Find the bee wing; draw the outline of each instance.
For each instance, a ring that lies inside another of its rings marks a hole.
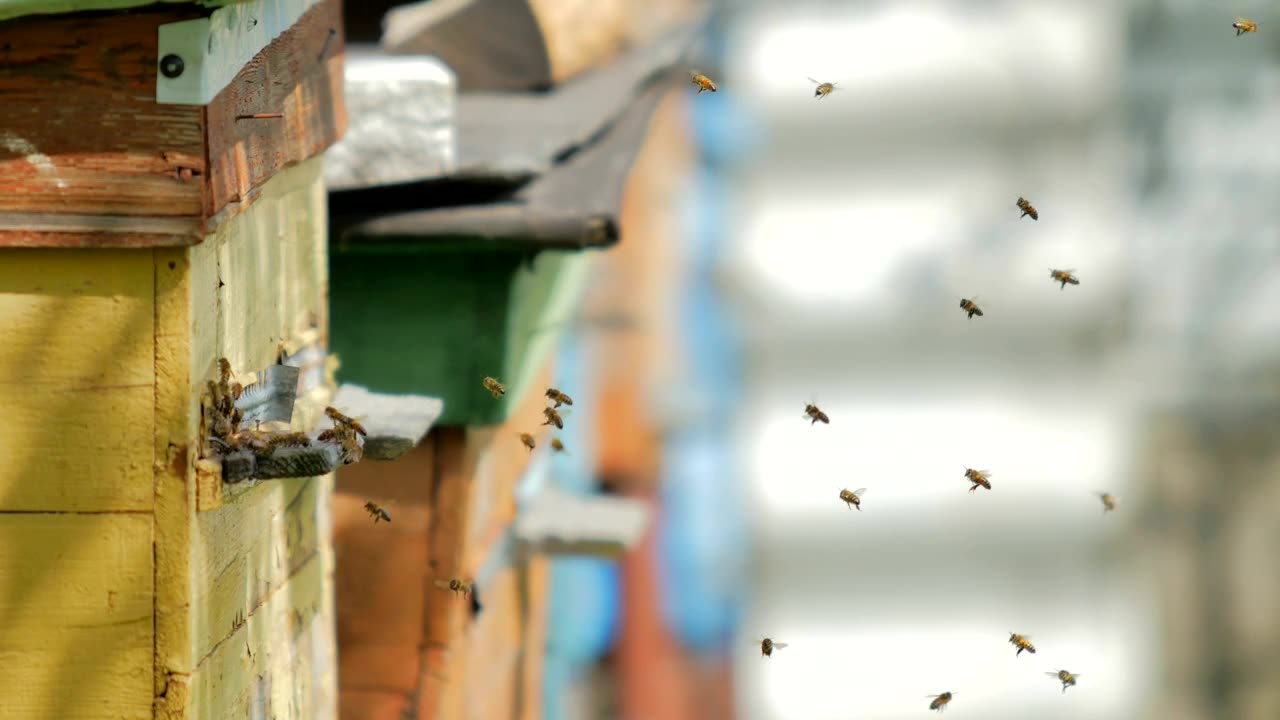
[[[816,85],[818,85],[823,84],[811,77],[807,77],[808,80]]]
[[[860,498],[866,492],[867,488],[860,488],[854,491],[853,490],[853,495]]]
[[[450,589],[450,582],[445,580],[433,580],[433,584],[438,588],[443,589]]]
[[[788,643],[778,642],[773,642],[773,649],[780,649],[788,647]]]
[[[1058,677],[1059,671],[1049,671],[1044,673],[1047,675],[1053,677]]]

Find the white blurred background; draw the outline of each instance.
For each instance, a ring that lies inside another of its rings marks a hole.
[[[1262,486],[1280,488],[1274,429],[1250,419],[1277,409],[1280,230],[1272,205],[1280,190],[1280,77],[1276,64],[1280,15],[1271,3],[1131,0],[894,0],[884,2],[732,2],[720,85],[763,131],[763,141],[731,178],[734,249],[728,284],[747,325],[750,363],[739,438],[750,462],[756,548],[753,600],[736,666],[739,714],[750,719],[923,717],[932,693],[955,692],[947,717],[1000,719],[1280,718],[1280,579],[1280,505],[1256,518],[1248,541],[1232,539],[1230,514],[1258,502]],[[991,469],[993,489],[969,494],[964,467]],[[1237,14],[1258,20],[1263,31],[1237,39],[1229,25]],[[1075,268],[1082,284],[1062,289],[1047,276],[1050,268]],[[766,635],[791,646],[764,660],[750,641]],[[1016,657],[1008,632],[1029,634],[1040,652]],[[837,492],[866,486],[862,512],[848,511]],[[831,416],[831,425],[810,426],[801,410],[812,400]],[[1046,672],[1064,667],[1081,676],[1067,693]],[[958,299],[975,295],[987,315],[967,320]],[[832,96],[815,100],[809,77],[838,84]],[[1018,217],[1019,194],[1039,207],[1040,221]],[[1104,516],[1097,491],[1118,495],[1119,510]],[[1233,562],[1243,580],[1214,573]],[[1244,614],[1213,611],[1222,602]]]

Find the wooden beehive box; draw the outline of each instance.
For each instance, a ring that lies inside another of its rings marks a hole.
[[[555,497],[520,500],[519,488],[535,487],[546,472],[547,444],[556,431],[543,423],[560,334],[580,319],[581,299],[596,254],[618,242],[618,220],[635,156],[648,135],[649,119],[691,33],[682,32],[668,42],[638,48],[548,92],[465,92],[454,96],[454,73],[433,71],[428,58],[361,49],[348,70],[351,95],[372,113],[336,149],[325,172],[336,184],[331,196],[330,294],[333,350],[341,360],[338,378],[383,392],[424,394],[444,398],[444,412],[426,441],[401,460],[386,466],[354,466],[339,472],[334,509],[342,713],[344,720],[540,717],[549,578],[548,552],[584,552],[560,523]],[[375,135],[410,137],[446,116],[451,132],[374,165],[350,148],[397,147]],[[451,578],[476,581],[478,606],[434,585]],[[370,498],[392,507],[393,522],[374,524],[362,506]],[[634,507],[611,508],[620,516],[631,529],[644,520]],[[487,375],[506,383],[506,394],[496,399],[481,384]],[[447,34],[452,48],[464,54],[468,44],[455,27]],[[474,56],[466,68],[471,77],[493,77]],[[551,551],[528,538],[543,535],[564,542]],[[538,448],[530,453],[518,436],[533,434]],[[566,417],[564,423],[591,423],[592,417]],[[492,25],[475,20],[476,31],[494,32]]]
[[[244,380],[288,355],[323,350],[326,339],[326,200],[319,154],[343,132],[341,7],[339,0],[257,0],[214,9],[185,4],[59,15],[65,9],[123,7],[128,0],[95,3],[0,3],[0,330],[0,404],[22,420],[0,430],[0,694],[6,718],[334,718],[337,709],[329,506],[333,476],[261,482],[203,508],[196,497],[202,394],[222,356]],[[309,430],[332,391],[332,380],[318,366],[305,368],[292,423]]]

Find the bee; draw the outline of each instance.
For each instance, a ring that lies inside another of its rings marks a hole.
[[[483,387],[490,392],[495,399],[502,397],[506,392],[506,387],[496,379],[491,377],[486,376],[483,380]]]
[[[337,428],[330,428],[323,431],[317,436],[317,440],[321,442],[338,443],[340,445],[345,434],[343,429]]]
[[[364,505],[364,509],[370,514],[373,519],[375,525],[381,520],[391,523],[391,517],[387,510],[373,501],[367,501]]]
[[[553,438],[550,442],[550,447],[556,452],[566,452],[565,446],[562,441],[558,438]]]
[[[1117,500],[1113,495],[1105,492],[1102,492],[1097,494],[1102,503],[1104,510],[1104,514],[1112,511],[1116,508]]]
[[[1062,682],[1062,693],[1065,694],[1067,688],[1076,684],[1077,678],[1081,675],[1065,670],[1058,670],[1045,673],[1049,676],[1055,677]]]
[[[1016,206],[1023,212],[1019,217],[1031,216],[1034,221],[1038,221],[1038,211],[1031,203],[1021,196],[1017,199]]]
[[[942,712],[951,701],[954,694],[953,692],[948,691],[941,694],[926,696],[929,697],[934,698],[929,705],[929,710],[935,710]]]
[[[993,474],[986,470],[978,470],[967,468],[965,470],[965,477],[973,484],[969,492],[975,491],[979,486],[989,490],[991,489],[991,484],[988,478]]]
[[[717,88],[716,83],[707,76],[694,70],[690,74],[692,84],[699,88],[696,95],[700,95],[704,91],[716,92]]]
[[[306,447],[310,445],[311,439],[306,433],[300,432],[293,432],[289,433],[279,433],[270,435],[266,437],[264,450],[270,450],[279,447]]]
[[[804,417],[811,418],[811,426],[820,421],[825,424],[829,424],[829,418],[827,414],[819,409],[813,402],[806,404],[804,411]]]
[[[572,398],[556,388],[548,388],[545,393],[546,397],[555,402],[555,408],[559,408],[562,404],[571,406],[574,404]]]
[[[840,490],[838,498],[846,503],[847,509],[851,507],[860,511],[860,503],[861,495],[866,492],[866,488],[861,488],[851,492],[847,489]]]
[[[1061,285],[1060,289],[1064,289],[1066,284],[1079,285],[1079,280],[1073,274],[1075,269],[1058,270],[1060,269],[1050,269],[1050,276],[1053,281],[1058,281]]]
[[[808,80],[815,85],[815,98],[820,98],[828,96],[837,89],[836,83],[826,82],[820,82],[809,76]]]
[[[356,434],[349,431],[344,433],[341,440],[341,444],[343,451],[343,460],[344,464],[351,464],[360,461],[363,457],[363,449]]]
[[[456,578],[448,580],[434,580],[433,583],[437,588],[453,591],[455,595],[460,593],[465,597],[469,597],[473,592],[473,583],[469,582],[465,582]]]
[[[563,421],[561,413],[550,407],[543,408],[544,416],[548,419],[541,425],[553,425],[558,429],[563,429]]]
[[[1236,30],[1236,36],[1238,37],[1244,33],[1248,32],[1250,33],[1257,32],[1257,23],[1243,18],[1237,17],[1235,22],[1232,23],[1232,27]]]
[[[219,358],[217,361],[217,365],[219,372],[219,380],[220,384],[227,384],[233,376],[229,360],[225,358]]]
[[[1030,636],[1018,634],[1011,631],[1008,642],[1014,645],[1017,649],[1015,656],[1020,655],[1024,650],[1032,654],[1036,654],[1036,649],[1030,641]]]
[[[363,437],[367,437],[367,432],[363,425],[356,420],[342,413],[332,406],[325,407],[325,415],[327,416],[337,424],[346,426],[352,428]]]
[[[771,657],[774,650],[783,649],[789,645],[785,643],[778,642],[766,637],[755,641],[759,643],[763,658],[764,657]]]
[[[528,449],[531,453],[535,449],[536,445],[534,437],[528,433],[520,433],[519,437],[521,441]]]
[[[962,311],[966,312],[970,320],[975,315],[981,317],[985,314],[975,302],[978,296],[975,296],[971,299],[962,298],[959,305]]]

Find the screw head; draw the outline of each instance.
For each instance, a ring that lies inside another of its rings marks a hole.
[[[175,54],[169,54],[160,59],[160,71],[166,77],[171,79],[179,77],[184,72],[185,63],[181,57]]]

